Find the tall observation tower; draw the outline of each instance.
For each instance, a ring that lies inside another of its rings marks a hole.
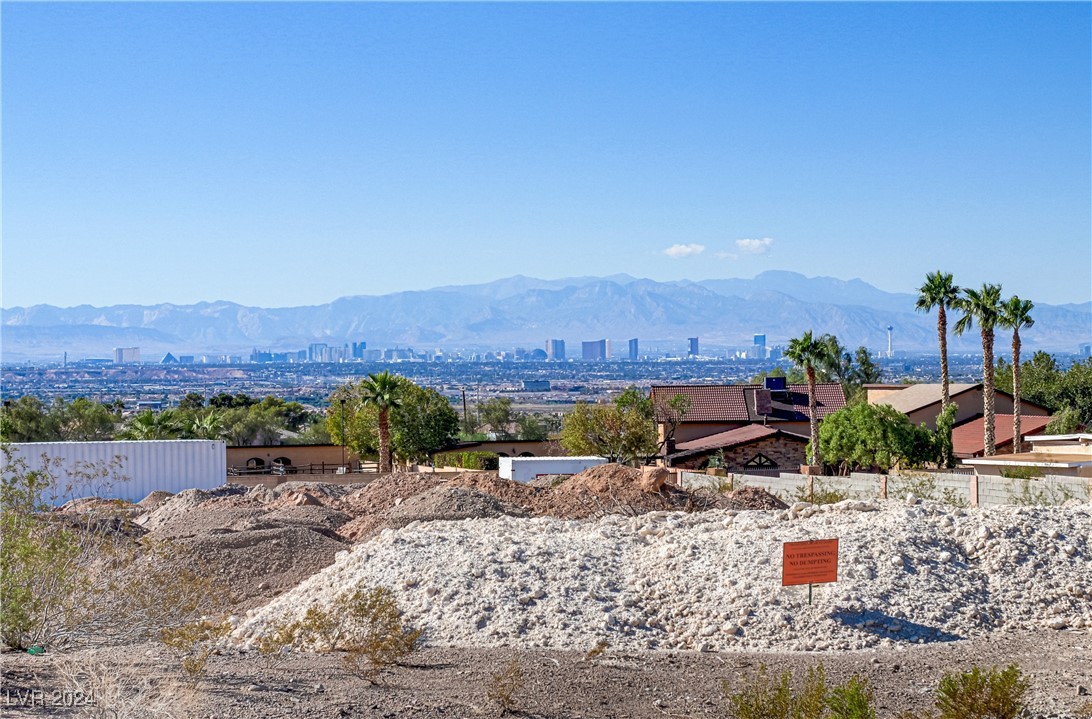
[[[891,359],[893,356],[892,337],[893,326],[890,325],[886,327],[887,333],[887,351],[886,355],[888,359]]]

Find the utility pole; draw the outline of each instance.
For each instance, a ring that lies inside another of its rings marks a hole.
[[[463,418],[463,422],[464,432],[468,432],[469,428],[468,423],[468,411],[466,393],[465,387],[462,388]]]

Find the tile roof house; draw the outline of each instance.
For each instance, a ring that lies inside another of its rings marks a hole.
[[[984,442],[984,419],[979,417],[954,428],[952,433],[953,451],[955,457],[962,459],[983,456],[985,451]],[[1013,450],[1013,417],[1010,413],[1003,415],[995,415],[995,449],[997,454],[1011,454]],[[1052,418],[1048,416],[1021,416],[1021,432],[1026,442],[1028,435],[1040,434]]]
[[[914,425],[924,424],[935,431],[937,418],[941,410],[942,388],[940,382],[904,385],[866,385],[867,401],[872,405],[886,404],[907,415]],[[981,417],[983,413],[983,383],[966,384],[962,383],[949,383],[950,400],[957,405],[956,426]],[[1013,399],[1011,394],[995,389],[995,415],[1013,414]],[[1023,399],[1021,399],[1022,417],[1049,416],[1049,409]]]
[[[711,458],[719,454],[725,468],[736,471],[752,468],[765,469],[794,469],[805,461],[805,449],[809,440],[807,436],[792,433],[778,427],[750,424],[715,434],[676,444],[675,451],[666,457],[667,466],[689,469],[701,469],[707,467]]]
[[[775,382],[768,382],[767,386],[757,385],[652,385],[651,395],[662,440],[674,415],[668,404],[678,394],[689,398],[691,407],[676,427],[674,436],[676,447],[681,443],[753,424],[775,426],[787,432],[808,436],[810,429],[807,384],[780,386]],[[837,383],[820,383],[816,389],[817,413],[819,420],[845,406],[846,400],[842,385]],[[675,449],[669,448],[669,454]]]

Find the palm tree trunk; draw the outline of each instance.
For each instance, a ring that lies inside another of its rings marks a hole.
[[[1021,421],[1020,386],[1020,358],[1021,342],[1018,328],[1014,328],[1012,344],[1012,353],[1013,401],[1013,452],[1018,453],[1022,451]]]
[[[811,454],[810,464],[814,466],[820,466],[822,462],[821,454],[819,444],[819,437],[816,398],[816,373],[814,367],[808,365],[806,369],[808,387],[809,407],[809,418],[811,442],[812,451]]]
[[[950,403],[948,365],[947,352],[946,329],[947,324],[946,319],[946,311],[943,303],[938,305],[937,326],[940,355],[941,381],[942,387],[942,409]]]
[[[392,471],[392,463],[390,445],[389,420],[389,411],[385,408],[381,408],[379,412],[378,424],[379,446],[379,473],[388,473]]]
[[[993,328],[981,330],[981,336],[983,351],[983,407],[984,429],[984,456],[992,456],[996,455],[995,442],[994,378],[993,342],[994,338]]]

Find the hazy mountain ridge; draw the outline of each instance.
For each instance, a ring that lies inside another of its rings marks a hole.
[[[3,309],[3,355],[6,360],[54,356],[68,350],[70,356],[107,355],[114,345],[140,345],[147,360],[162,352],[187,353],[248,352],[251,348],[298,349],[316,341],[335,344],[366,339],[371,347],[408,346],[540,346],[550,336],[573,342],[603,338],[682,342],[687,336],[700,336],[703,345],[747,346],[754,334],[765,333],[769,345],[782,343],[808,329],[836,334],[848,347],[886,348],[886,326],[893,325],[896,350],[931,351],[936,347],[935,315],[914,312],[914,294],[885,292],[859,279],[811,278],[791,272],[769,271],[750,279],[661,282],[622,275],[549,280],[517,276],[482,284],[373,295],[343,297],[323,305],[276,308],[249,307],[226,301],[180,304],[56,307],[44,305]],[[1037,305],[1033,314],[1037,324],[1021,333],[1028,353],[1037,349],[1072,351],[1092,337],[1092,306],[1092,302],[1061,306]],[[950,341],[953,351],[975,351],[980,342],[977,330]],[[998,331],[998,347],[1007,347],[1006,332]]]

